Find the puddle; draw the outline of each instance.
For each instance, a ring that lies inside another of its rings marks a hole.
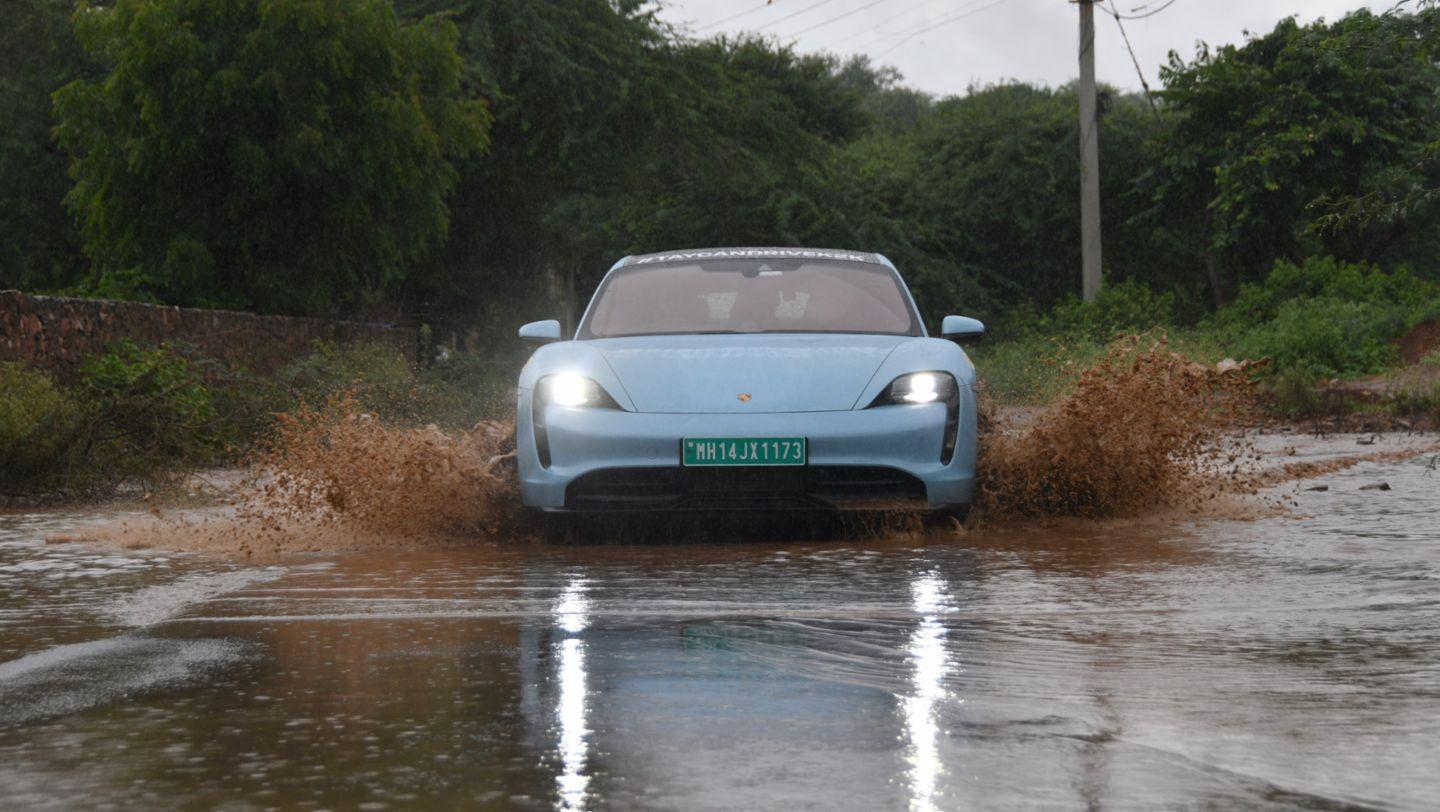
[[[1440,488],[1425,459],[1359,462],[1283,488],[1297,503],[1288,516],[1194,521],[1122,518],[891,538],[563,548],[480,542],[466,548],[310,552],[271,568],[189,554],[43,544],[94,515],[0,516],[0,665],[0,803],[7,807],[140,806],[277,806],[298,809],[437,806],[507,809],[732,808],[1427,808],[1440,791],[1428,758],[1440,736]],[[1257,442],[1273,458],[1317,462],[1354,455],[1357,439],[1270,437]],[[51,574],[92,569],[105,574],[52,578]]]

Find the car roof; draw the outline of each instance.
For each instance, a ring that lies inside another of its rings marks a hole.
[[[882,254],[839,249],[793,247],[715,247],[657,252],[624,257],[614,265],[612,269],[632,265],[693,260],[734,258],[745,259],[827,259],[878,264],[893,268],[893,264]]]

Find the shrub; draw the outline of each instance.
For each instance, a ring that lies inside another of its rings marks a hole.
[[[317,405],[347,392],[355,409],[391,420],[413,421],[417,414],[416,374],[412,364],[397,347],[381,342],[356,343],[341,346],[331,342],[317,341],[310,355],[280,370],[279,379],[293,398]]]
[[[1326,256],[1308,258],[1301,265],[1279,260],[1262,284],[1245,284],[1234,302],[1217,314],[1216,322],[1220,325],[1250,327],[1275,319],[1287,304],[1299,299],[1330,299],[1386,307],[1407,314],[1407,328],[1437,310],[1437,292],[1434,286],[1418,278],[1407,268],[1401,267],[1388,274],[1374,265],[1347,263]]]
[[[1316,377],[1349,376],[1379,372],[1399,359],[1392,342],[1406,331],[1440,311],[1440,291],[1403,267],[1389,274],[1371,265],[1343,263],[1330,257],[1314,257],[1300,264],[1278,262],[1263,284],[1245,286],[1233,304],[1217,313],[1210,328],[1229,339],[1239,352],[1252,357],[1270,356],[1275,362],[1274,370],[1306,377],[1312,385]]]
[[[1073,297],[1057,306],[1042,323],[1041,328],[1051,334],[1074,338],[1086,338],[1098,341],[1108,341],[1120,333],[1144,332],[1157,327],[1171,327],[1175,321],[1175,299],[1172,293],[1156,293],[1141,282],[1126,281],[1101,289],[1093,302],[1084,302]]]
[[[83,365],[77,391],[88,418],[75,450],[100,481],[114,483],[133,478],[155,483],[188,463],[210,461],[220,446],[212,397],[197,367],[169,345],[144,349],[129,341],[120,341]]]
[[[399,348],[386,343],[364,343],[342,346],[319,342],[310,356],[294,363],[280,372],[281,380],[293,396],[316,406],[346,394],[352,408],[401,424],[434,423],[453,428],[469,428],[482,419],[501,416],[513,408],[511,396],[515,373],[511,365],[462,353],[442,360],[425,369],[417,369]]]
[[[447,427],[468,429],[481,420],[513,417],[514,393],[517,371],[511,363],[492,361],[468,354],[459,354],[436,362],[419,374],[417,411],[423,419]]]
[[[258,376],[244,368],[225,368],[213,362],[202,362],[201,369],[211,394],[215,412],[216,440],[227,449],[243,452],[268,433],[273,427],[277,414],[293,410],[295,403],[281,384],[274,379]]]
[[[191,466],[215,463],[228,448],[243,452],[276,427],[276,414],[294,410],[302,400],[319,406],[339,402],[397,425],[431,423],[467,430],[483,419],[508,414],[513,408],[514,371],[510,365],[462,354],[418,371],[398,349],[387,344],[317,345],[313,354],[284,368],[275,382],[192,355],[174,344],[146,349],[125,340],[83,363],[76,385],[63,389],[42,373],[17,364],[0,364],[0,494],[95,496],[106,494],[128,480],[158,487]]]
[[[1243,333],[1235,345],[1240,353],[1251,358],[1271,357],[1277,368],[1308,376],[1312,383],[1316,377],[1377,373],[1398,360],[1398,350],[1390,341],[1406,329],[1407,320],[1403,311],[1377,304],[1326,298],[1292,300],[1280,306],[1274,318]]]
[[[46,375],[20,364],[0,363],[0,493],[14,493],[37,486],[46,487],[55,484],[62,476],[68,464],[68,448],[81,422],[81,411]]]

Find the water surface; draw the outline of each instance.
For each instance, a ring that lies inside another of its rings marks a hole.
[[[0,516],[0,807],[399,808],[411,806],[540,809],[1431,809],[1440,794],[1440,484],[1423,460],[1363,465],[1301,485],[1300,517],[1198,523],[1095,523],[922,539],[547,548],[538,546],[321,554],[256,567],[181,554],[42,543],[88,516],[57,512]],[[1392,491],[1359,490],[1383,480]]]

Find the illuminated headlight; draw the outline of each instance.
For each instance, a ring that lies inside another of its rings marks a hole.
[[[544,377],[537,382],[532,402],[532,425],[536,447],[537,456],[542,467],[549,468],[552,460],[545,406],[617,409],[621,408],[605,389],[591,379],[572,373],[563,373]]]
[[[898,399],[910,403],[929,403],[937,400],[940,396],[938,389],[939,385],[938,376],[933,373],[916,373],[900,379],[894,384]]]
[[[539,402],[566,407],[580,407],[584,406],[618,408],[618,406],[598,383],[588,378],[571,373],[548,376],[537,384],[537,393]]]
[[[956,389],[955,381],[949,374],[938,372],[918,372],[902,376],[893,381],[876,399],[872,406],[887,405],[924,404],[949,400],[954,396]]]
[[[869,407],[921,405],[933,403],[943,403],[946,408],[946,418],[941,438],[940,455],[941,462],[948,465],[953,458],[958,435],[960,415],[960,395],[957,381],[950,373],[925,371],[912,373],[898,377],[878,395]]]

